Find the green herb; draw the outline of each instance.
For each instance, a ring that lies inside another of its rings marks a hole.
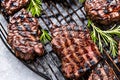
[[[84,3],[86,1],[84,0],[79,0],[80,3]]]
[[[103,52],[103,44],[104,42],[107,47],[109,44],[110,48],[109,49],[112,56],[115,57],[117,54],[117,42],[114,40],[113,35],[120,35],[120,26],[116,27],[115,26],[108,30],[104,31],[94,25],[94,23],[92,23],[89,19],[88,22],[89,20],[88,26],[88,28],[91,24],[93,31],[91,31],[91,37],[94,42],[97,43],[98,40],[98,45],[101,52]]]
[[[40,38],[40,41],[45,44],[46,43],[50,41],[51,41],[51,37],[49,33],[45,30],[42,30],[42,34]]]
[[[40,16],[41,15],[42,7],[41,8],[42,4],[42,1],[40,0],[30,0],[30,3],[27,9],[28,11],[32,13],[32,16],[36,16],[34,15]]]

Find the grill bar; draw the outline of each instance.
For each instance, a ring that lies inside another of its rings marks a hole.
[[[115,71],[117,71],[114,67],[113,65],[112,67],[111,63],[110,65],[106,59],[105,62],[108,66],[109,66],[113,68],[113,71],[115,75],[118,80],[120,79],[120,75],[119,77],[118,72]]]
[[[64,3],[54,3],[51,1],[48,2],[50,3],[45,2],[45,4],[44,2],[42,6],[43,10],[43,13],[39,19],[40,26],[44,29],[47,29],[49,31],[51,27],[51,24],[63,25],[64,24],[72,23],[74,24],[83,26],[83,30],[86,27],[87,23],[86,23],[87,21],[83,6],[81,5],[77,2],[79,0],[72,0],[73,2],[73,4],[70,3],[69,0],[65,0]],[[42,57],[38,57],[35,61],[31,62],[26,62],[22,61],[23,63],[24,64],[33,71],[47,80],[66,80],[66,79],[63,75],[61,71],[61,64],[59,59],[52,49],[51,45],[50,43],[46,43],[44,47],[46,51],[46,55],[45,55]],[[6,46],[12,53],[14,55],[15,55],[10,46],[8,45],[6,40],[7,32],[6,28],[8,28],[4,25],[8,25],[0,22],[0,36],[2,40]],[[115,73],[118,80],[120,79],[119,72],[120,74],[120,70],[117,66],[113,61],[111,57],[105,52],[105,54],[107,58],[105,61],[107,64],[108,65],[112,67],[116,67],[112,69],[114,70],[114,74]],[[8,17],[4,16],[6,19],[7,21],[7,18]],[[85,80],[84,77],[82,78]],[[108,62],[111,61],[111,63]],[[67,7],[66,5],[67,3]]]

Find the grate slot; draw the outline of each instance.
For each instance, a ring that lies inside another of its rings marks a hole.
[[[61,24],[56,15],[55,13],[54,15],[54,13],[50,8],[47,3],[45,3],[45,7],[46,5],[47,7],[52,14],[56,17],[57,23],[58,21],[60,25]],[[55,22],[53,22],[50,20],[53,24]],[[47,15],[47,10],[46,13]]]

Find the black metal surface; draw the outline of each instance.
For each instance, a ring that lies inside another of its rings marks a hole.
[[[68,0],[64,0],[64,3],[60,2],[61,3],[53,2],[51,0],[47,2],[44,2],[42,5],[43,10],[43,14],[37,19],[39,19],[39,23],[42,28],[47,30],[49,31],[52,25],[52,24],[63,25],[71,23],[82,26],[83,30],[86,26],[87,22],[86,16],[84,11],[84,7],[77,1],[79,0],[72,0],[72,2]],[[47,80],[66,80],[66,79],[63,75],[60,68],[61,66],[60,60],[59,59],[52,49],[51,45],[52,44],[48,43],[44,46],[46,53],[47,54],[41,57],[38,57],[37,59],[32,62],[28,62],[22,61],[23,65],[24,64],[33,71]],[[14,52],[11,48],[7,43],[6,36],[7,38],[7,32],[6,28],[8,27],[4,26],[5,23],[1,23],[0,26],[0,36],[2,40],[6,46],[11,52],[13,55],[14,53]],[[115,66],[111,66],[116,68],[115,70],[114,68],[116,75],[117,73],[118,80],[120,79],[119,70],[119,68],[117,68],[116,63],[115,65],[113,61],[110,62]],[[110,57],[111,56],[107,55],[107,59],[110,59]],[[107,60],[105,61],[109,61],[111,60]],[[106,52],[105,54],[107,54]],[[84,77],[83,78],[84,80]]]

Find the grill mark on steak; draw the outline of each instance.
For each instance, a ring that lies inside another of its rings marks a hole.
[[[106,63],[102,64],[101,63],[99,64],[98,65],[94,70],[93,69],[91,74],[88,79],[89,80],[116,80],[115,74],[113,72],[112,68],[107,65]]]
[[[7,15],[12,15],[14,13],[18,11],[22,8],[27,5],[28,2],[29,4],[29,0],[2,0],[1,3],[1,5],[4,9],[5,13],[9,14]]]
[[[119,21],[120,21],[120,0],[86,0],[85,5],[85,10],[88,16],[92,21],[97,23],[100,24],[109,25],[113,23],[115,23]]]
[[[18,57],[24,60],[30,60],[34,59],[36,55],[40,55],[39,56],[43,55],[43,51],[44,52],[42,44],[39,42],[39,38],[38,36],[40,36],[41,32],[40,34],[39,25],[37,19],[32,17],[32,15],[28,13],[25,9],[23,9],[21,10],[12,17],[10,18],[10,22],[8,26],[8,35],[7,40],[8,42],[15,52],[17,57]],[[22,19],[21,17],[22,15]]]
[[[99,62],[100,58],[100,54],[97,47],[96,46],[92,41],[89,34],[89,31],[85,30],[86,31],[81,30],[81,28],[75,25],[71,24],[70,25],[60,26],[53,25],[52,30],[51,28],[52,38],[53,38],[51,42],[54,50],[56,51],[62,62],[62,70],[65,76],[70,79],[76,79],[80,78],[83,74],[94,66]]]

